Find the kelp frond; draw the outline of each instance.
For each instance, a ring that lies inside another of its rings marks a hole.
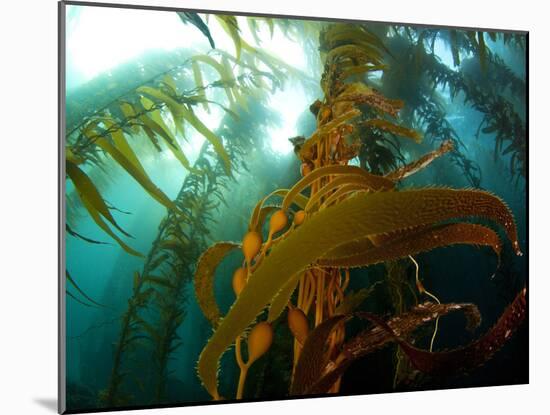
[[[284,239],[277,243],[249,277],[246,285],[227,314],[222,320],[201,354],[198,365],[199,375],[205,387],[213,396],[217,396],[217,369],[219,358],[237,336],[244,331],[262,309],[269,304],[291,277],[316,261],[326,253],[343,244],[351,242],[362,236],[382,234],[426,224],[435,224],[442,221],[471,216],[493,220],[504,228],[516,252],[520,253],[514,220],[508,208],[496,197],[483,191],[440,189],[422,189],[406,191],[389,191],[370,194],[361,194],[351,197],[328,209],[323,210],[313,215]],[[475,235],[479,231],[486,232],[486,228],[468,228],[467,235]],[[490,237],[487,235],[474,238],[476,243]]]

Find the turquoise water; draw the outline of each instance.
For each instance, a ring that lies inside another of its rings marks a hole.
[[[206,89],[208,99],[222,105],[210,105],[210,112],[196,104],[196,115],[231,148],[232,178],[225,177],[222,164],[203,135],[189,126],[175,136],[191,165],[207,161],[215,177],[193,187],[194,178],[165,147],[157,152],[144,133],[124,131],[150,179],[172,200],[190,196],[197,189],[220,206],[188,210],[205,224],[185,230],[192,243],[178,269],[181,283],[174,301],[182,317],[176,325],[166,365],[158,362],[158,350],[147,331],[135,329],[136,340],[122,352],[121,380],[114,403],[100,398],[112,384],[113,366],[123,321],[132,297],[135,272],[142,273],[146,259],[128,254],[94,222],[80,201],[72,182],[67,179],[67,223],[79,234],[100,244],[66,234],[66,267],[82,291],[101,306],[93,305],[68,284],[69,289],[81,302],[67,296],[67,408],[74,411],[115,406],[126,407],[189,403],[211,400],[195,372],[199,355],[213,331],[197,302],[192,281],[195,265],[201,253],[215,241],[241,240],[256,202],[277,188],[290,188],[300,177],[300,163],[288,138],[300,135],[307,137],[314,133],[316,121],[308,106],[323,95],[319,82],[323,69],[319,59],[317,32],[322,23],[277,21],[271,36],[269,23],[258,23],[258,46],[244,17],[238,18],[242,39],[274,55],[297,70],[297,74],[287,72],[283,83],[268,77],[260,93],[242,94],[245,106],[234,105],[232,115],[223,109],[230,105],[225,88]],[[393,138],[381,144],[392,152],[396,165],[407,163],[438,147],[442,139],[453,138],[457,144],[457,153],[445,155],[401,184],[404,188],[429,186],[476,187],[494,193],[507,203],[516,218],[520,245],[527,254],[526,181],[519,159],[525,155],[525,147],[512,147],[509,136],[495,151],[497,132],[482,124],[485,108],[497,97],[508,102],[525,130],[525,50],[519,41],[485,35],[488,51],[499,61],[482,63],[478,53],[461,44],[461,63],[455,65],[448,29],[425,30],[424,60],[411,61],[411,46],[423,30],[366,23],[366,28],[383,40],[389,70],[374,72],[367,81],[389,97],[405,102],[400,122],[423,133],[423,143]],[[214,56],[206,36],[193,23],[184,24],[175,12],[69,6],[67,12],[67,130],[78,132],[84,121],[132,94],[140,85],[154,85],[166,71],[175,75],[178,91],[192,91],[195,80],[190,66],[184,63],[196,55]],[[486,248],[464,247],[441,248],[418,256],[425,285],[443,302],[474,302],[484,317],[477,336],[490,327],[526,282],[526,257],[515,257],[507,243],[498,266],[495,256]],[[80,165],[108,203],[117,224],[133,238],[121,237],[135,250],[147,255],[154,246],[167,208],[152,198],[126,171],[100,152],[97,163],[87,162]],[[519,383],[527,382],[527,331],[525,327],[489,363],[467,376],[422,380],[395,389],[409,390]],[[288,388],[291,337],[282,323],[274,347],[251,371],[245,399],[283,398]],[[343,377],[341,394],[393,391],[393,345],[359,362]],[[231,285],[232,274],[243,258],[234,252],[218,267],[214,291],[223,316],[235,300]],[[488,102],[478,101],[442,82],[433,85],[431,59],[469,82],[470,91],[478,87]],[[442,350],[472,341],[463,331],[461,320],[443,320],[435,348]],[[222,359],[219,389],[224,397],[234,398],[239,373],[231,351]],[[237,47],[214,16],[203,16],[219,51],[235,56]],[[162,304],[168,297],[161,288],[139,312],[142,319],[157,327],[162,326]],[[351,290],[384,279],[384,267],[378,265],[352,272]],[[386,316],[391,310],[391,302],[385,288],[364,308]],[[424,111],[437,103],[431,114],[450,136],[431,135]],[[349,162],[377,173],[388,173],[375,161],[359,156]],[[220,76],[211,68],[203,67],[204,82],[216,82]],[[233,76],[243,75],[238,65],[233,64]],[[154,275],[162,278],[169,268],[160,268]],[[162,115],[170,129],[170,117],[167,111]],[[364,379],[364,370],[378,374]],[[261,71],[270,72],[271,68],[259,64]],[[434,35],[433,52],[428,40]],[[159,378],[159,365],[165,369]]]

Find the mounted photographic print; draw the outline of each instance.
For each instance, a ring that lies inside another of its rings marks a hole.
[[[527,32],[222,12],[89,3],[60,2],[60,411],[65,413],[351,395],[528,383],[528,294],[527,195],[528,183]]]

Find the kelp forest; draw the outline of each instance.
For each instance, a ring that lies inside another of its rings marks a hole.
[[[69,411],[173,405],[215,401],[279,399],[296,396],[328,396],[528,383],[526,192],[527,167],[526,73],[527,35],[519,33],[380,23],[241,16],[177,11],[121,10],[91,6],[67,6],[65,189],[67,407]],[[97,24],[105,28],[109,37],[95,39]],[[110,14],[117,14],[121,27],[110,26]]]

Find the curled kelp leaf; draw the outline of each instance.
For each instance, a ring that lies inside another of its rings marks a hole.
[[[79,233],[75,231],[67,224],[65,226],[66,230],[70,235],[85,241],[89,243],[103,245],[110,245],[110,243],[96,240],[90,238],[82,235]]]
[[[197,267],[195,273],[194,281],[196,297],[199,305],[205,316],[215,328],[220,320],[220,312],[214,296],[214,282],[215,272],[219,264],[228,253],[234,249],[240,247],[240,244],[232,242],[218,242],[209,248],[202,254],[197,263]]]
[[[82,300],[77,297],[68,290],[66,290],[66,295],[67,295],[74,300],[80,304],[86,307],[93,307],[93,305]]]
[[[491,358],[511,337],[524,321],[527,312],[526,295],[526,288],[519,292],[514,300],[505,310],[495,325],[479,339],[467,346],[448,351],[434,352],[419,349],[399,339],[399,344],[417,369],[423,372],[438,376],[443,376],[451,373],[466,372],[476,368]]]
[[[432,189],[421,189],[398,192],[394,191],[355,195],[310,217],[272,248],[270,252],[249,277],[246,285],[237,299],[219,325],[200,355],[198,363],[198,374],[208,392],[214,397],[219,396],[217,389],[217,371],[219,359],[235,338],[241,334],[261,311],[277,294],[292,276],[306,268],[328,252],[343,244],[348,243],[363,236],[386,233],[421,225],[431,224],[467,216],[477,216],[492,220],[503,226],[517,253],[521,253],[517,239],[517,233],[511,212],[499,198],[487,192],[472,190]]]
[[[436,303],[426,302],[415,307],[409,311],[386,321],[370,313],[355,313],[354,316],[372,321],[376,319],[375,327],[365,330],[344,344],[337,358],[328,362],[321,370],[323,374],[311,382],[301,386],[302,394],[314,394],[327,393],[337,379],[341,377],[353,362],[383,347],[392,342],[397,334],[403,339],[407,338],[419,327],[454,311],[463,311],[466,318],[466,327],[470,332],[480,325],[481,319],[478,308],[474,304],[464,303],[434,304]]]
[[[327,392],[334,383],[354,361],[380,348],[390,342],[397,342],[416,368],[425,373],[438,376],[453,374],[471,370],[483,364],[493,356],[523,323],[526,312],[526,291],[524,288],[506,309],[495,325],[480,338],[467,346],[448,351],[434,352],[418,349],[405,340],[416,327],[444,314],[450,311],[462,309],[465,305],[455,304],[433,304],[418,306],[410,312],[386,322],[379,317],[370,313],[357,313],[362,318],[371,321],[376,327],[360,334],[343,346],[342,351],[337,361],[328,365],[323,376],[307,389],[307,393],[315,394]],[[471,330],[479,325],[479,311],[472,305],[467,305],[468,328]],[[440,308],[435,313],[432,308]]]
[[[395,237],[377,246],[372,245],[372,239],[364,238],[339,247],[327,254],[316,263],[321,266],[332,267],[361,267],[387,261],[401,258],[432,250],[436,248],[458,244],[465,244],[491,247],[498,256],[502,246],[498,234],[491,229],[481,225],[466,223],[441,224],[430,228],[414,228],[401,232],[397,232]]]

